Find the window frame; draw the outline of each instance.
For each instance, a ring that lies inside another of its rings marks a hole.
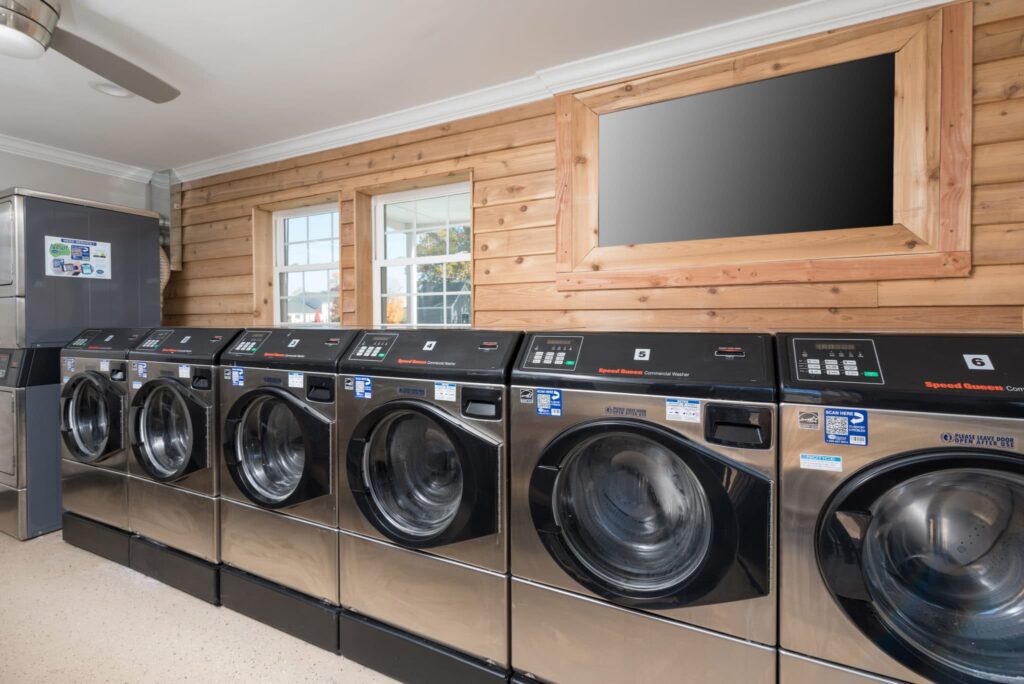
[[[969,3],[938,7],[737,53],[647,75],[556,95],[556,288],[561,291],[783,283],[855,281],[969,276],[971,267],[971,24]],[[628,245],[600,246],[598,236],[599,148],[599,115],[890,52],[896,54],[896,76],[893,217],[892,225],[754,236]]]
[[[272,264],[273,316],[274,326],[305,327],[314,327],[333,324],[340,325],[343,315],[341,299],[341,255],[343,247],[341,243],[341,211],[337,201],[276,211],[272,212],[272,235],[273,241]],[[281,292],[280,276],[284,273],[319,271],[338,270],[338,300],[337,304],[338,322],[329,321],[305,323],[286,322],[281,319],[281,299],[288,295]],[[314,264],[298,264],[289,266],[284,264],[285,243],[285,229],[287,219],[326,213],[338,214],[338,236],[330,239],[339,243],[335,262],[318,262]]]
[[[372,233],[373,239],[372,272],[373,320],[374,327],[391,328],[408,328],[418,326],[416,306],[411,306],[410,323],[387,323],[382,320],[382,297],[381,269],[387,267],[405,267],[428,264],[468,263],[470,268],[470,287],[466,294],[470,302],[470,321],[464,324],[456,323],[426,324],[432,327],[455,328],[467,328],[472,326],[473,272],[473,214],[472,183],[468,181],[447,184],[377,195],[372,196]],[[390,259],[384,258],[385,207],[390,204],[452,196],[467,193],[470,199],[470,212],[469,216],[470,240],[469,250],[464,253],[422,257],[413,256]],[[412,286],[413,290],[406,295],[415,299],[421,296],[435,296],[439,293],[416,293],[414,280]],[[442,294],[448,294],[446,289]]]

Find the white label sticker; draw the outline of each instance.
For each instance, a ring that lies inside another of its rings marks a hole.
[[[300,389],[304,387],[304,373],[300,372],[288,372],[288,387],[291,388],[300,388]]]
[[[148,363],[144,362],[138,362],[137,367],[137,373],[140,377],[144,378],[148,378]]]
[[[100,363],[99,368],[100,366],[100,371],[105,371],[105,372],[110,370],[110,361],[108,360],[101,360]]]
[[[178,369],[178,378],[190,378],[191,374],[191,366],[187,364],[179,364]]]
[[[645,361],[650,360],[651,354],[651,350],[648,348],[636,348],[634,351],[634,360],[641,361]]]
[[[457,393],[457,383],[439,382],[435,382],[434,397],[435,400],[440,401],[455,402]]]
[[[140,389],[143,385],[142,381],[136,380],[132,382],[132,388],[136,390]]]
[[[428,341],[424,344],[423,351],[431,351],[435,348],[436,344],[436,341],[432,340]]]
[[[818,470],[834,472],[843,472],[843,460],[841,456],[810,454],[800,453],[800,469]]]
[[[231,380],[232,386],[245,386],[245,369],[243,368],[232,367],[230,370],[231,372]]]
[[[356,376],[354,380],[354,393],[356,398],[363,399],[372,399],[372,378],[365,376]]]
[[[701,423],[701,402],[698,400],[666,398],[665,402],[666,414],[666,420],[680,422]]]
[[[75,277],[81,279],[111,279],[111,243],[46,235],[44,239],[45,258],[44,269],[45,276],[60,277]]]

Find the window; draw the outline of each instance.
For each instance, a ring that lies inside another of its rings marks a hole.
[[[340,283],[339,213],[337,204],[329,204],[274,213],[274,266],[275,322],[294,325],[340,323],[339,295]]]
[[[471,324],[471,196],[469,183],[456,184],[374,197],[374,320],[376,325],[389,326],[418,325],[459,326]]]

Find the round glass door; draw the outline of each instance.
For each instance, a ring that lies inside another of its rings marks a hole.
[[[142,407],[139,428],[140,439],[143,455],[154,475],[163,479],[176,477],[184,471],[190,460],[193,444],[193,426],[185,400],[180,392],[168,386],[161,386],[154,390],[146,397]]]
[[[704,488],[691,468],[665,446],[639,433],[621,431],[604,433],[585,439],[570,450],[563,461],[554,489],[553,504],[555,517],[567,548],[587,572],[612,589],[626,594],[656,592],[678,586],[694,574],[708,554],[712,535],[711,506]]]
[[[86,376],[75,386],[67,406],[67,424],[75,445],[83,460],[91,462],[103,456],[110,436],[110,417],[108,408],[101,385],[93,378]]]
[[[396,410],[382,418],[370,435],[364,454],[363,471],[373,504],[388,525],[402,534],[421,539],[428,539],[444,532],[458,514],[463,497],[464,475],[456,448],[440,425],[420,412],[408,410]]]
[[[242,415],[237,433],[235,446],[239,464],[239,472],[255,495],[266,502],[274,504],[281,503],[295,492],[301,481],[306,466],[305,441],[302,428],[292,409],[282,399],[272,396],[261,396],[248,405]]]
[[[992,682],[1024,682],[1024,552],[1024,477],[1013,473],[977,468],[957,468],[929,472],[909,479],[883,493],[870,508],[871,518],[864,536],[861,562],[863,578],[879,620],[923,658],[964,676]]]

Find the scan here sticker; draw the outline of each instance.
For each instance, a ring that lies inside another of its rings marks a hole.
[[[535,409],[537,415],[546,416],[558,417],[562,415],[562,391],[557,389],[545,389],[537,388],[535,395],[536,400]]]
[[[868,413],[862,410],[848,409],[835,409],[825,408],[825,428],[824,439],[826,443],[857,446],[867,446],[869,433],[868,424]]]

